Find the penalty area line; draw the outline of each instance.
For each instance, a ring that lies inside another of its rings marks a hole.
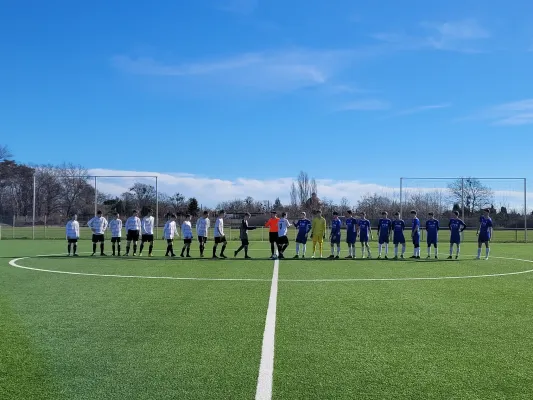
[[[257,386],[255,400],[271,400],[272,395],[274,364],[275,336],[277,303],[279,264],[279,260],[275,259],[274,264],[271,288],[267,312],[263,338],[261,358]]]

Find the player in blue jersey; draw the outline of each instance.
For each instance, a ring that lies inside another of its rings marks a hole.
[[[459,212],[454,210],[453,216],[450,220],[448,226],[451,232],[450,239],[450,251],[448,259],[452,259],[453,251],[453,247],[455,243],[456,246],[456,259],[458,259],[460,251],[461,234],[466,227],[465,223],[459,218]]]
[[[334,259],[339,259],[340,255],[341,231],[341,221],[338,216],[338,212],[333,212],[333,217],[332,221],[330,237],[331,249],[331,255],[328,257],[331,259],[336,258]],[[335,256],[335,246],[337,247],[337,251]]]
[[[492,236],[493,230],[493,223],[490,217],[490,209],[484,209],[483,214],[480,218],[480,226],[477,232],[478,238],[478,252],[477,259],[481,258],[482,245],[485,244],[486,250],[486,254],[485,259],[488,260],[490,251],[490,241]]]
[[[428,252],[427,258],[431,258],[431,247],[433,244],[435,251],[435,259],[438,259],[438,232],[440,228],[439,222],[434,216],[434,212],[429,212],[428,215],[429,218],[426,222],[427,244],[427,254]]]
[[[412,224],[411,235],[414,248],[413,256],[410,258],[416,259],[420,259],[420,221],[415,210],[413,210],[410,212],[412,219]]]
[[[406,242],[404,234],[405,226],[405,222],[401,218],[400,212],[395,212],[395,219],[392,223],[393,236],[394,250],[395,254],[394,259],[398,259],[398,245],[402,243],[402,248],[401,257],[403,260],[406,249]]]
[[[390,235],[392,230],[392,221],[388,217],[388,212],[384,211],[381,218],[378,223],[378,259],[380,259],[382,254],[382,248],[385,244],[385,259],[388,259],[388,248],[390,239]]]
[[[353,214],[351,210],[346,211],[345,225],[346,223],[346,242],[348,246],[348,254],[345,258],[349,259],[356,258],[356,249],[355,245],[357,236],[357,219],[353,218]]]
[[[299,220],[293,224],[297,228],[296,249],[296,254],[293,258],[300,258],[300,245],[302,245],[302,252],[301,257],[305,259],[306,249],[306,244],[308,239],[308,235],[311,229],[311,221],[306,218],[306,213],[301,211],[301,216]]]
[[[370,222],[366,217],[366,213],[361,211],[360,215],[360,219],[357,224],[359,235],[360,241],[362,248],[362,258],[364,258],[365,248],[367,252],[367,258],[371,258],[371,253],[370,248],[368,242],[373,239]]]

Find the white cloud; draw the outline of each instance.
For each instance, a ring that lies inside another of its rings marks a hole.
[[[451,103],[441,103],[443,104],[425,105],[419,106],[404,110],[399,112],[395,114],[396,116],[405,115],[415,114],[427,111],[441,109],[451,107]]]
[[[491,124],[495,125],[516,126],[533,124],[533,99],[525,99],[523,100],[506,103],[489,108],[467,119],[480,119],[489,121]]]
[[[192,63],[163,63],[150,58],[134,58],[124,55],[116,55],[111,60],[112,66],[119,70],[130,74],[150,76],[171,77],[175,79],[186,78],[190,81],[196,79],[198,84],[219,84],[257,89],[267,91],[289,91],[308,87],[319,86],[331,81],[333,76],[348,66],[353,60],[354,52],[345,50],[288,50],[282,51],[244,53],[229,57],[216,58]]]
[[[392,46],[398,50],[407,50],[426,49],[452,51],[467,53],[473,53],[480,52],[478,45],[479,40],[490,38],[490,33],[484,28],[474,19],[464,19],[466,20],[443,22],[424,22],[420,24],[424,31],[422,34],[412,34],[388,32],[377,33],[371,36],[376,39]]]
[[[340,107],[340,111],[371,111],[384,110],[390,108],[390,106],[387,102],[375,99],[368,99],[366,100],[361,100],[348,103]]]
[[[286,177],[271,179],[259,179],[247,178],[221,179],[196,175],[187,173],[162,173],[142,171],[133,171],[98,169],[90,169],[88,174],[103,176],[122,176],[117,178],[98,178],[97,183],[99,191],[117,196],[129,190],[135,181],[155,185],[155,179],[147,176],[157,176],[159,192],[171,195],[177,192],[181,193],[187,197],[196,197],[203,206],[212,207],[223,201],[250,196],[259,201],[268,200],[272,202],[278,196],[284,205],[289,203],[289,191],[294,178]],[[399,186],[389,186],[352,180],[317,179],[319,197],[330,199],[338,203],[345,196],[354,207],[363,195],[376,193],[399,199]],[[503,205],[520,209],[523,205],[522,182],[495,181],[486,183],[495,189],[495,207]],[[404,181],[404,193],[426,193],[439,191],[446,195],[446,184],[441,181],[428,182],[420,181]],[[533,193],[528,196],[529,200],[533,205]],[[148,178],[127,178],[134,175]]]

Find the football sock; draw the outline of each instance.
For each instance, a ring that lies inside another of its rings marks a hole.
[[[452,256],[453,252],[453,244],[450,245],[449,255]]]
[[[126,254],[129,254],[130,249],[130,245],[127,245],[126,248]]]
[[[288,246],[288,244],[284,244],[282,247],[282,253],[284,253]]]
[[[398,246],[396,246],[398,245],[394,246],[394,253],[397,258],[398,254]]]
[[[115,244],[112,244],[112,253],[115,254],[116,247]]]
[[[153,245],[151,243],[149,246],[149,254],[152,254],[153,249]]]
[[[217,256],[216,255],[216,251],[217,247],[218,246],[214,245],[213,250],[213,257]]]
[[[385,255],[387,256],[388,255],[389,245],[387,244],[385,244]]]
[[[71,252],[71,243],[68,243],[68,247],[67,245],[68,251],[69,256]]]
[[[378,244],[378,255],[381,256],[382,252],[382,244]]]
[[[488,247],[486,247],[486,256],[488,259],[490,252],[490,248]]]
[[[241,245],[235,252],[235,256],[236,255],[246,246]]]
[[[271,251],[272,257],[275,253],[275,244],[273,243],[271,243]]]
[[[401,255],[403,256],[406,250],[406,246],[404,243],[402,246],[402,251]]]
[[[427,249],[427,253],[429,257],[431,254],[431,248],[430,245]]]
[[[222,246],[220,255],[223,256],[224,256],[224,252],[226,248],[226,244],[222,244],[224,245]]]
[[[460,245],[457,245],[456,251],[456,255],[458,256],[460,252]]]
[[[301,254],[305,256],[306,250],[306,244],[303,244],[303,254]]]
[[[93,248],[93,253],[97,252],[96,251],[96,243],[93,243],[92,250]]]
[[[323,243],[319,243],[320,256],[322,257],[323,255]]]
[[[181,252],[181,256],[183,256],[186,248],[187,247],[183,246]]]
[[[205,247],[203,244],[200,244],[200,254],[203,255]]]
[[[100,245],[100,251],[102,255],[104,252],[104,245],[102,242]]]
[[[76,254],[77,250],[77,245],[75,242],[73,245],[73,254]]]
[[[122,254],[121,253],[121,245],[119,244],[117,245],[118,255]]]
[[[478,248],[478,250],[477,257],[480,258],[481,257],[481,253],[482,249],[480,248]]]
[[[245,245],[244,247],[245,257],[248,257],[248,245]]]
[[[335,250],[334,249],[334,245],[331,245],[331,255],[334,255]]]
[[[140,247],[139,252],[142,253],[144,247],[144,243],[141,243]],[[134,251],[135,253],[135,250]]]
[[[434,252],[435,254],[433,255],[438,256],[438,249],[436,246]]]
[[[371,257],[371,253],[370,248],[368,244],[364,245],[366,246],[367,254],[368,257]]]
[[[299,243],[296,243],[296,255],[299,255],[299,251],[300,245]]]
[[[337,256],[339,256],[341,251],[340,245],[337,245]]]
[[[133,250],[134,255],[137,251],[137,244],[134,244],[133,249]]]

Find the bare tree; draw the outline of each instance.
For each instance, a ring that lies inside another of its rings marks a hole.
[[[12,154],[6,145],[0,145],[0,162],[2,162],[12,158],[13,155]]]
[[[465,208],[470,214],[482,208],[489,205],[493,202],[494,193],[490,187],[484,185],[479,179],[473,178],[460,178],[448,185],[448,190],[450,195],[451,201],[461,204],[464,200]]]
[[[350,209],[350,204],[349,200],[345,197],[342,197],[340,202],[339,205],[340,210],[338,211],[343,213],[346,211]]]
[[[64,163],[58,167],[58,172],[60,175],[62,205],[63,211],[66,216],[70,215],[76,208],[77,213],[81,209],[86,209],[88,204],[94,202],[94,200],[90,199],[91,193],[94,197],[94,188],[89,185],[88,180],[88,173],[86,169],[78,165],[75,165],[71,163]]]
[[[290,203],[292,207],[297,207],[298,205],[298,192],[295,183],[293,182],[291,186],[290,195]]]
[[[315,180],[310,178],[307,172],[301,171],[298,176],[296,181],[296,185],[297,197],[299,201],[300,205],[305,204],[306,201],[311,197],[311,193],[316,192],[316,184]]]
[[[62,187],[59,175],[59,170],[55,167],[51,165],[42,165],[35,168],[36,188],[36,212],[38,216],[51,216],[56,213],[60,212],[62,206],[61,202],[62,192]]]
[[[141,209],[141,213],[146,213],[147,208],[154,208],[156,203],[157,196],[156,191],[154,186],[142,183],[136,182],[129,190],[133,195],[138,205]]]

